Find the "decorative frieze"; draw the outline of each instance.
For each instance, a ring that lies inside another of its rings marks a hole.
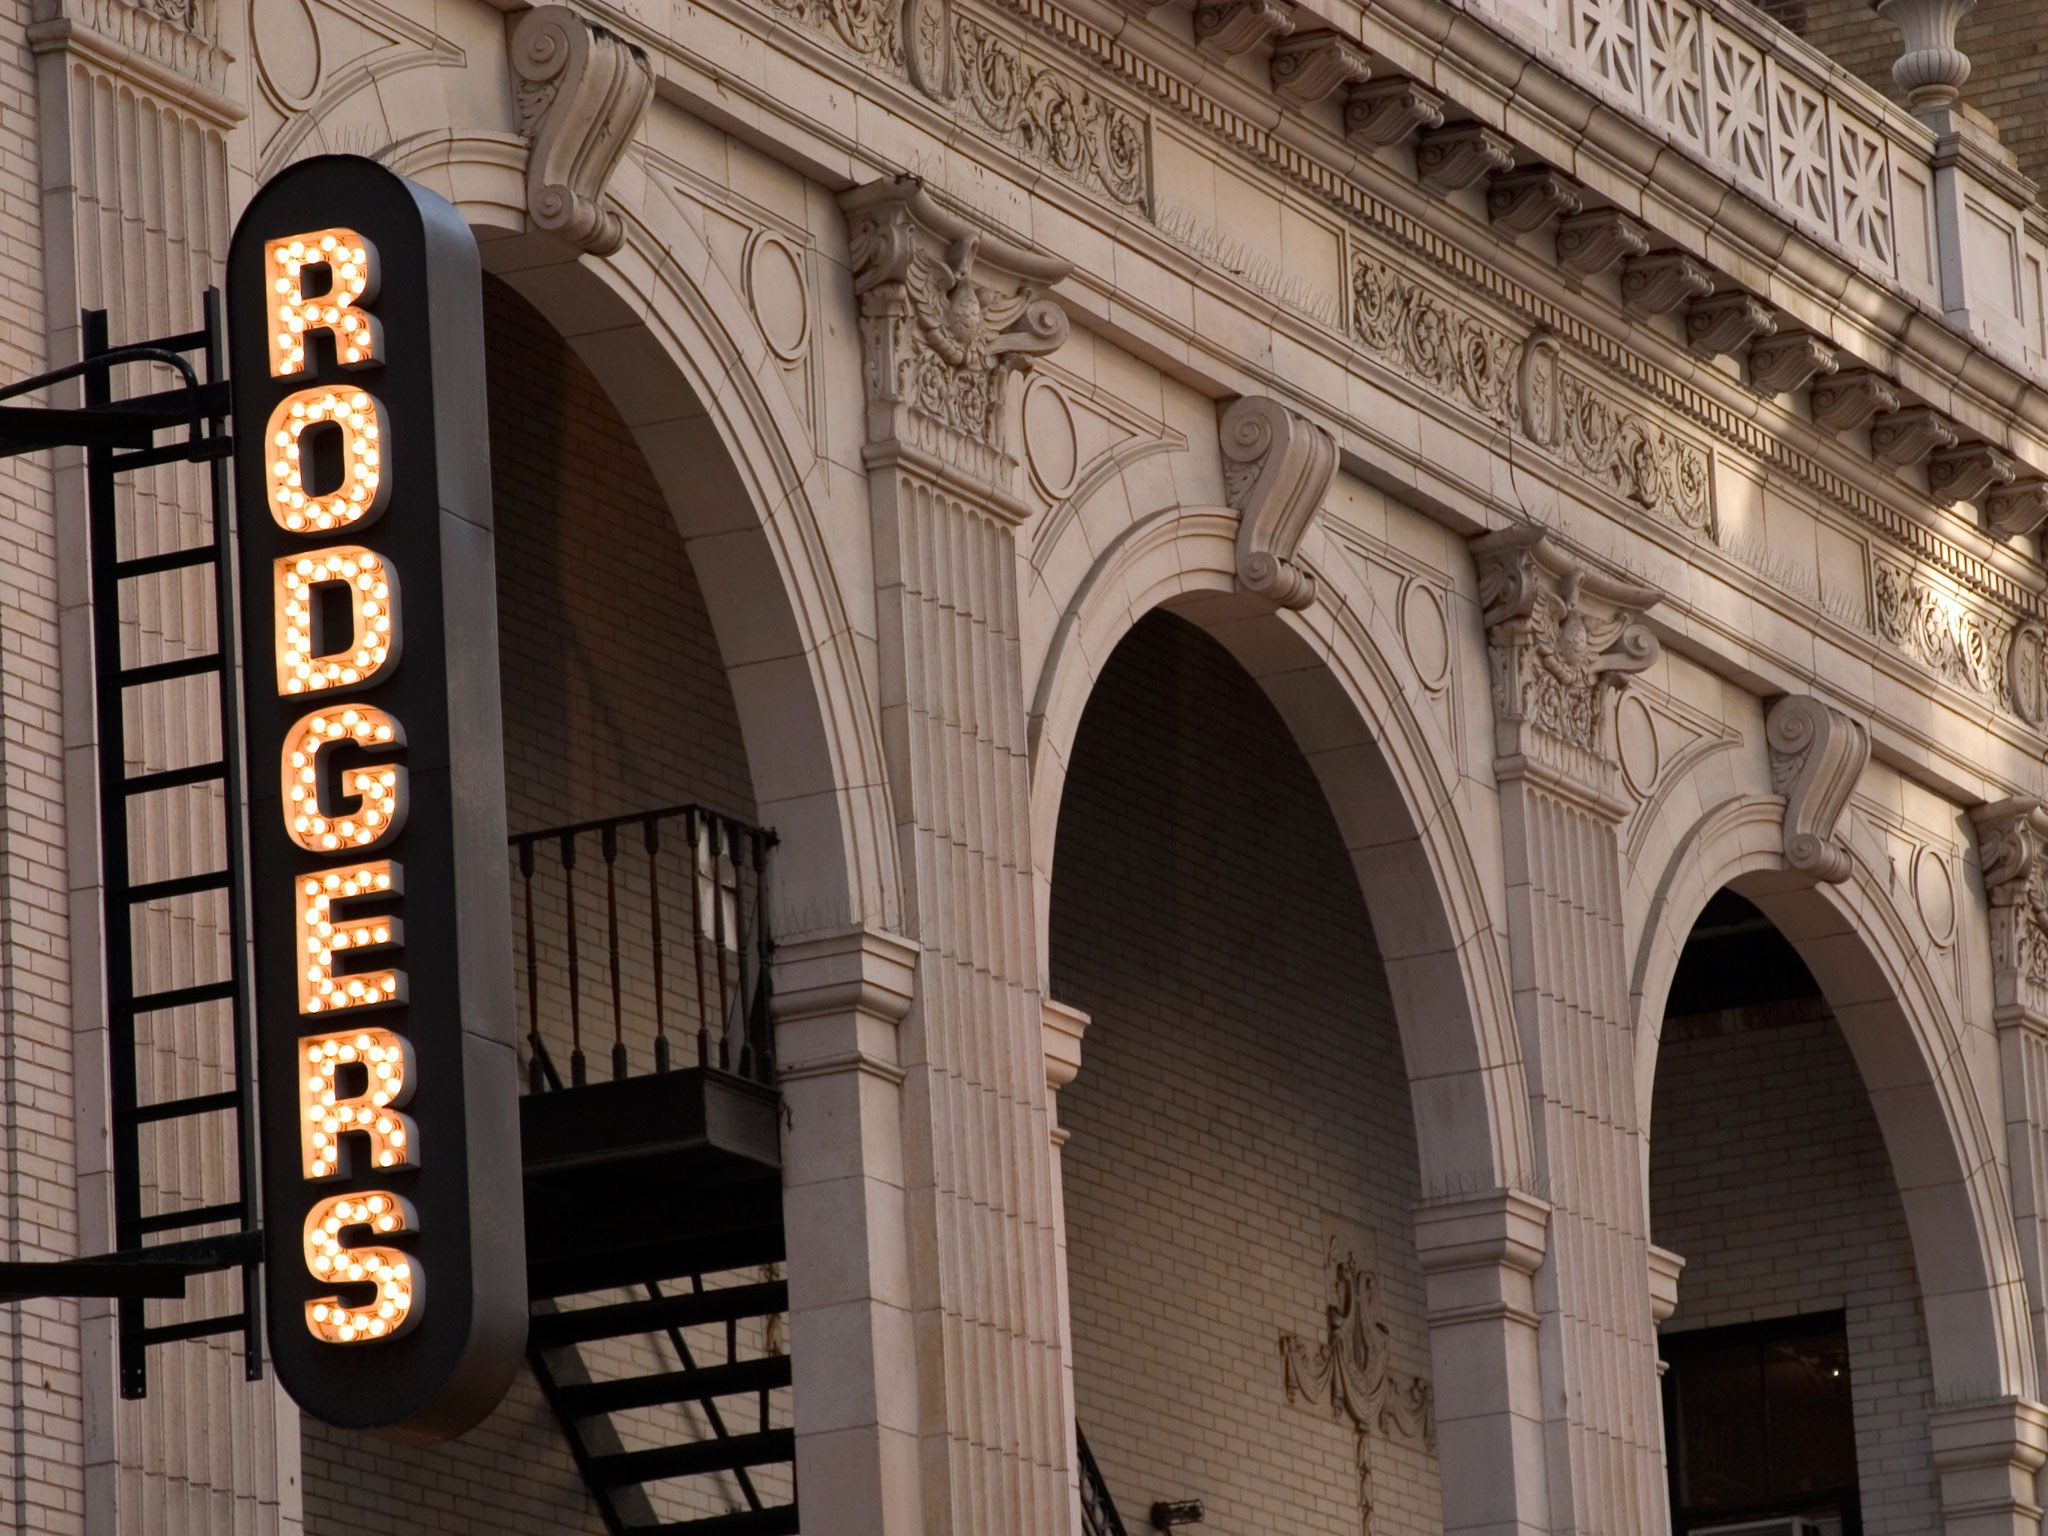
[[[1878,635],[1945,681],[1969,691],[1998,700],[2003,694],[2005,648],[2011,631],[2008,624],[1967,607],[1917,573],[1883,558],[1872,560],[1872,614]]]
[[[1702,263],[1681,252],[1670,251],[1628,259],[1620,285],[1623,307],[1641,320],[1666,315],[1688,301],[1713,293],[1714,281],[1713,272]]]
[[[1990,444],[1981,442],[1934,451],[1927,460],[1930,489],[1933,499],[1948,505],[1976,501],[1994,488],[2012,484],[2017,477],[2017,466],[2011,457]]]
[[[1985,502],[1986,521],[1990,532],[1998,538],[2007,539],[2034,533],[2048,518],[2048,479],[2030,476],[1991,490]]]
[[[1784,850],[1787,865],[1828,883],[1842,883],[1853,871],[1849,851],[1836,837],[1837,824],[1870,754],[1870,740],[1865,726],[1813,696],[1793,695],[1780,699],[1765,717],[1773,791],[1785,797]]]
[[[1515,160],[1512,141],[1480,124],[1468,123],[1423,132],[1417,148],[1417,173],[1424,186],[1441,195],[1464,190],[1486,176],[1509,169]]]
[[[892,69],[899,67],[902,57],[900,26],[904,7],[899,0],[769,0],[776,9],[814,29],[831,34],[860,59]]]
[[[1044,291],[1070,271],[1070,264],[1017,247],[945,211],[929,196],[919,178],[902,175],[853,189],[839,199],[849,218],[849,256],[860,306],[870,443],[890,443],[928,454],[1007,493],[1015,467],[1003,450],[1004,400],[1009,378],[1066,341],[1068,316]]]
[[[1362,46],[1341,33],[1328,29],[1315,29],[1284,36],[1275,42],[1270,67],[1270,82],[1276,94],[1298,106],[1321,101],[1341,87],[1365,81],[1371,74],[1371,56]]]
[[[1768,337],[1753,343],[1748,352],[1748,376],[1751,387],[1766,395],[1775,396],[1793,393],[1804,388],[1817,378],[1834,375],[1840,367],[1839,354],[1834,348],[1810,333],[1800,333]]]
[[[1648,229],[1629,216],[1615,209],[1602,209],[1564,217],[1556,236],[1556,250],[1559,266],[1571,276],[1583,279],[1605,273],[1631,257],[1640,257],[1648,251],[1650,240]]]
[[[1522,429],[1533,440],[1558,454],[1605,489],[1696,533],[1715,534],[1710,451],[1618,399],[1606,389],[1563,365],[1561,348],[1555,337],[1540,335],[1528,343],[1519,372]]]
[[[1235,56],[1247,51],[1269,37],[1284,36],[1293,30],[1294,22],[1290,8],[1276,0],[1215,0],[1197,7],[1194,18],[1194,34],[1198,44],[1225,56]]]
[[[1714,357],[1736,353],[1758,339],[1775,335],[1777,323],[1768,305],[1744,292],[1732,292],[1693,300],[1687,311],[1685,330],[1688,347],[1703,356]]]
[[[1445,100],[1412,81],[1399,78],[1353,87],[1347,94],[1344,112],[1344,129],[1347,140],[1372,150],[1406,140],[1419,131],[1440,128],[1445,120]]]
[[[1904,469],[1924,461],[1936,450],[1954,447],[1959,438],[1954,428],[1939,412],[1927,407],[1913,407],[1881,413],[1873,422],[1871,429],[1871,452],[1878,462],[1894,469]]]
[[[1235,554],[1238,576],[1243,587],[1288,608],[1305,608],[1315,599],[1315,578],[1293,561],[1308,524],[1328,496],[1338,468],[1337,444],[1329,432],[1268,397],[1242,397],[1221,414],[1219,437],[1228,503],[1241,514]]]
[[[1490,220],[1495,226],[1517,234],[1530,233],[1559,218],[1581,212],[1583,200],[1570,178],[1549,166],[1533,166],[1496,175],[1488,189],[1487,206]]]
[[[653,76],[644,51],[563,5],[546,5],[527,12],[510,32],[509,43],[518,123],[530,146],[526,184],[531,224],[597,256],[611,254],[624,242],[620,215],[602,205],[603,190],[638,128],[653,93]]]
[[[1057,70],[1024,55],[1001,36],[962,13],[954,22],[954,42],[959,96],[983,126],[1030,157],[1049,164],[1075,183],[1102,192],[1118,204],[1143,210],[1150,206],[1151,184],[1146,128],[1136,115]]]
[[[1352,334],[1369,352],[1443,396],[1463,403],[1490,419],[1505,423],[1514,416],[1518,342],[1509,332],[1464,313],[1406,275],[1360,252],[1355,259],[1352,288]]]
[[[1810,405],[1815,423],[1833,434],[1845,434],[1860,429],[1881,413],[1897,410],[1900,398],[1896,386],[1880,375],[1867,369],[1842,370],[1829,379],[1815,384],[1810,394]]]

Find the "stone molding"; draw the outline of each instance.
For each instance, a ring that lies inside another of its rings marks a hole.
[[[1194,17],[1194,35],[1199,44],[1228,58],[1248,51],[1269,37],[1284,37],[1293,31],[1295,23],[1291,9],[1275,0],[1213,0],[1197,7]]]
[[[594,255],[607,255],[619,249],[625,236],[619,213],[602,205],[604,190],[639,126],[653,95],[653,76],[645,51],[564,5],[545,5],[528,12],[510,31],[509,48],[517,122],[531,146],[527,174],[528,209],[532,225]]]
[[[1514,163],[1514,144],[1504,136],[1475,122],[1424,131],[1417,146],[1417,175],[1423,186],[1440,195],[1461,191],[1489,175],[1508,170]]]
[[[1938,1405],[1928,1415],[1933,1464],[1939,1476],[1946,1530],[2017,1531],[2038,1528],[2041,1513],[2034,1478],[2048,1459],[2048,1409],[2026,1398],[2009,1397],[1978,1404]]]
[[[1790,394],[1805,388],[1817,378],[1834,375],[1840,367],[1839,353],[1831,346],[1810,333],[1801,332],[1759,339],[1748,350],[1748,377],[1752,388],[1771,396]]]
[[[1857,368],[1840,371],[1826,381],[1815,385],[1810,396],[1811,411],[1817,425],[1838,435],[1858,430],[1882,412],[1896,411],[1900,399],[1896,385],[1872,370]]]
[[[1315,577],[1295,563],[1295,556],[1308,525],[1329,494],[1338,468],[1337,446],[1332,434],[1271,398],[1244,396],[1227,407],[1220,418],[1219,444],[1223,460],[1227,502],[1241,515],[1235,553],[1239,580],[1246,589],[1287,608],[1309,607],[1316,595]]]
[[[1479,596],[1490,659],[1497,732],[1497,771],[1540,770],[1557,787],[1571,787],[1601,811],[1620,811],[1613,784],[1618,774],[1609,727],[1613,694],[1662,655],[1659,643],[1639,618],[1662,597],[1659,592],[1588,569],[1540,528],[1522,527],[1480,536],[1471,542],[1479,572]]]
[[[2011,485],[2017,479],[2017,466],[2011,457],[1992,445],[1979,442],[1935,451],[1928,459],[1929,485],[1934,499],[1946,505],[1977,501],[1995,488]]]
[[[1955,447],[1958,434],[1939,412],[1924,406],[1887,411],[1878,415],[1871,425],[1871,452],[1877,462],[1894,469],[1904,469],[1925,461],[1935,450]]]
[[[2003,1022],[2027,1022],[2038,1030],[2048,1030],[2048,804],[2033,796],[2020,796],[1973,809],[1970,814],[1978,833],[1980,865],[1989,905],[1991,953],[1995,1004]]]
[[[1411,80],[1395,79],[1352,87],[1347,94],[1343,117],[1346,139],[1365,148],[1382,148],[1404,140],[1418,132],[1441,127],[1446,119],[1444,99]]]
[[[1694,351],[1704,356],[1715,357],[1739,352],[1754,341],[1775,335],[1777,322],[1767,305],[1746,293],[1733,292],[1694,300],[1688,308],[1685,328],[1687,344]]]
[[[1711,294],[1714,286],[1713,272],[1703,263],[1682,252],[1670,251],[1630,258],[1624,268],[1620,291],[1624,309],[1641,320],[1668,314],[1689,301]]]
[[[1008,506],[1016,463],[1004,451],[1004,406],[1009,379],[1064,343],[1071,329],[1067,314],[1045,291],[1069,273],[1072,264],[1019,247],[939,207],[915,176],[901,175],[851,189],[839,198],[849,221],[849,256],[860,313],[870,445],[911,452],[933,467],[966,475],[973,488],[999,492],[1004,514],[1014,520],[1022,514]]]
[[[1531,1283],[1547,1252],[1550,1204],[1517,1189],[1495,1189],[1425,1199],[1414,1208],[1414,1240],[1419,1265],[1427,1279],[1429,1317],[1433,1326],[1479,1320],[1512,1320],[1533,1328],[1538,1322]]]
[[[1810,695],[1787,695],[1776,702],[1765,717],[1773,792],[1785,796],[1784,853],[1788,866],[1828,883],[1842,883],[1854,868],[1848,848],[1836,839],[1838,823],[1871,752],[1868,729],[1845,713]]]
[[[1990,491],[1985,503],[1985,512],[1988,529],[1995,538],[2006,539],[2034,533],[2048,518],[2048,479],[2029,476]]]
[[[1488,189],[1487,204],[1489,219],[1495,226],[1517,234],[1532,233],[1554,220],[1580,213],[1584,202],[1572,180],[1550,166],[1531,166],[1496,175]]]
[[[1584,279],[1609,271],[1630,258],[1643,256],[1649,250],[1650,234],[1642,224],[1619,210],[1603,209],[1566,216],[1556,235],[1556,255],[1560,267],[1571,276]]]
[[[1277,95],[1296,105],[1308,105],[1326,98],[1340,88],[1367,80],[1371,73],[1371,56],[1360,44],[1332,29],[1312,29],[1282,37],[1275,42],[1270,67],[1270,82]]]
[[[1048,1092],[1052,1145],[1062,1148],[1070,1138],[1070,1132],[1060,1125],[1057,1118],[1057,1094],[1075,1079],[1081,1067],[1083,1036],[1093,1020],[1083,1011],[1044,997],[1041,1003],[1041,1032]]]
[[[1660,1326],[1675,1313],[1679,1295],[1680,1278],[1687,1261],[1681,1255],[1652,1243],[1647,1249],[1651,1310],[1653,1323]]]
[[[823,933],[776,941],[770,1011],[776,1029],[778,1078],[786,1082],[854,1070],[899,1085],[905,1076],[897,1048],[896,1031],[912,1004],[918,949],[905,940],[873,927],[855,926]]]

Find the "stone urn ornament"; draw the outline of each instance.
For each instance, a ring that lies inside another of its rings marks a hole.
[[[1956,35],[1962,19],[1975,8],[1977,0],[1872,0],[1872,9],[1900,27],[1906,49],[1893,66],[1893,79],[1907,93],[1908,107],[1915,112],[1954,104],[1971,72],[1971,59],[1956,46]]]

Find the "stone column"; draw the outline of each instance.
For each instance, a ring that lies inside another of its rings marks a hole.
[[[1587,569],[1539,529],[1515,529],[1474,540],[1492,674],[1515,1010],[1530,1087],[1537,1158],[1552,1204],[1548,1249],[1534,1283],[1552,1532],[1660,1533],[1668,1529],[1644,1197],[1616,826],[1624,812],[1613,745],[1613,715],[1619,689],[1660,655],[1656,640],[1637,620],[1659,594]]]
[[[924,1529],[933,1535],[1023,1536],[1060,1528],[1069,1507],[1072,1452],[1063,1425],[1053,1178],[1031,880],[1026,702],[1022,694],[1014,530],[1025,515],[1003,439],[1010,378],[1067,336],[1066,314],[1043,294],[1069,267],[1022,249],[941,208],[914,177],[898,177],[844,194],[864,357],[883,736],[905,893],[905,933],[918,950],[914,998],[903,1023],[905,1177],[911,1241],[910,1293],[918,1375]]]
[[[1082,1057],[1082,1040],[1091,1021],[1089,1014],[1049,999],[1044,999],[1042,1031],[1052,1146],[1052,1209],[1055,1247],[1057,1252],[1056,1299],[1062,1367],[1062,1443],[1075,1439],[1075,1415],[1067,1234],[1064,1212],[1061,1152],[1071,1134],[1057,1123],[1057,1092],[1077,1077]],[[1070,1470],[1071,1506],[1066,1524],[1054,1528],[1079,1536],[1082,1530],[1078,1465]]]

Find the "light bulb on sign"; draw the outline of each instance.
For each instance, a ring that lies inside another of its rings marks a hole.
[[[381,754],[404,747],[404,731],[388,713],[372,706],[337,704],[304,716],[287,734],[281,760],[282,815],[291,840],[305,851],[343,857],[365,852],[384,844],[402,829],[407,808],[407,775],[403,763],[391,762],[349,767],[342,772],[342,792],[357,802],[352,809],[332,810],[323,805],[320,787],[322,752],[346,744]]]
[[[294,878],[302,960],[299,1012],[309,1015],[403,1003],[406,997],[404,972],[393,968],[336,976],[335,954],[393,947],[403,942],[402,923],[389,915],[342,918],[333,910],[338,902],[402,893],[402,869],[392,860],[311,872]]]
[[[378,554],[354,545],[329,547],[276,560],[274,596],[278,690],[281,695],[371,685],[397,660],[401,632],[398,623],[399,592],[396,574]],[[351,629],[345,645],[316,655],[313,612],[324,590],[345,589]]]
[[[304,1304],[308,1329],[317,1340],[340,1345],[362,1344],[397,1337],[417,1321],[421,1311],[423,1278],[417,1261],[400,1250],[375,1242],[361,1246],[344,1246],[343,1235],[356,1228],[367,1228],[375,1239],[418,1230],[409,1203],[385,1190],[335,1196],[314,1202],[304,1225],[304,1252],[308,1273],[331,1284],[371,1288],[367,1300],[359,1294],[347,1303],[340,1293],[325,1295]]]
[[[352,230],[332,228],[267,244],[271,289],[269,352],[272,377],[283,377],[307,371],[306,347],[308,335],[325,329],[333,338],[337,362],[344,368],[364,367],[382,360],[383,342],[378,320],[359,306],[375,299],[378,277],[375,247]],[[328,279],[323,291],[309,299],[304,291],[307,267],[325,267]]]
[[[331,1178],[341,1173],[342,1134],[353,1133],[366,1135],[370,1165],[383,1171],[417,1163],[416,1134],[410,1119],[397,1110],[412,1094],[410,1046],[400,1035],[375,1028],[304,1037],[301,1042],[305,1066],[301,1074],[302,1152],[307,1179]],[[344,1069],[360,1067],[365,1085],[361,1093],[344,1094],[336,1087]]]
[[[265,430],[272,516],[280,526],[293,533],[319,533],[369,521],[381,512],[390,493],[390,478],[382,466],[380,409],[375,399],[362,390],[317,387],[298,391],[284,398],[272,412]],[[336,487],[316,493],[309,489],[301,448],[305,433],[314,429],[336,434],[340,477]]]

